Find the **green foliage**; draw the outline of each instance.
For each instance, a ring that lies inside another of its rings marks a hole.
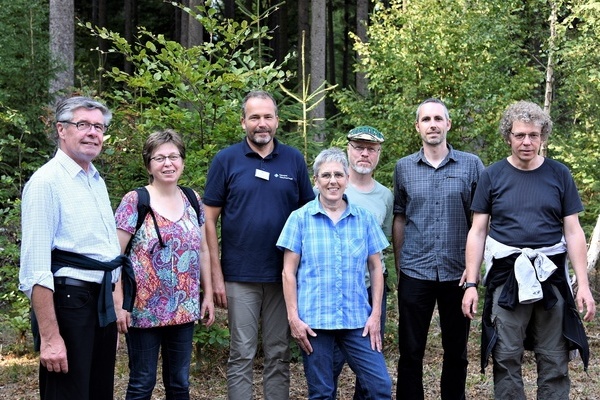
[[[16,200],[9,208],[0,211],[0,218],[1,222],[0,235],[0,309],[3,309],[1,323],[9,326],[16,335],[16,341],[12,346],[13,351],[21,353],[27,349],[26,334],[29,330],[30,326],[29,313],[29,301],[23,293],[19,291],[18,287],[19,259],[19,246],[20,232],[18,228],[20,224],[20,201]]]
[[[600,149],[600,45],[597,39],[600,34],[600,2],[580,1],[564,1],[561,10],[565,16],[562,23],[556,30],[559,38],[557,55],[559,66],[556,70],[557,91],[559,95],[552,113],[555,123],[554,132],[549,143],[549,155],[562,161],[570,167],[577,182],[586,210],[581,219],[587,234],[590,235],[595,222],[600,212],[600,166],[598,160]]]
[[[354,46],[360,57],[360,64],[355,67],[366,74],[369,81],[370,96],[364,99],[352,90],[345,90],[334,96],[349,127],[366,124],[375,126],[386,135],[386,143],[377,178],[389,185],[395,161],[400,157],[416,151],[420,146],[420,139],[414,128],[415,112],[419,103],[429,97],[437,97],[445,101],[454,124],[447,140],[457,149],[475,152],[488,164],[507,154],[496,130],[500,114],[512,100],[524,98],[533,99],[540,98],[538,85],[543,76],[524,55],[525,43],[515,40],[516,32],[526,31],[527,22],[518,16],[522,2],[514,1],[494,2],[453,0],[444,2],[414,2],[392,1],[388,9],[377,3],[368,31],[369,43],[362,43],[356,36]]]
[[[0,138],[0,181],[2,184],[0,187],[0,207],[6,207],[6,203],[19,196],[24,185],[29,176],[34,172],[45,159],[38,149],[30,146],[36,140],[32,138],[33,134],[29,129],[27,119],[23,114],[16,110],[5,107],[0,102],[0,132],[5,132]]]
[[[200,369],[200,364],[204,364],[210,367],[214,366],[220,358],[221,359],[228,352],[230,335],[228,330],[221,321],[217,321],[215,324],[208,328],[202,324],[196,324],[193,339],[196,363],[196,369]]]
[[[23,0],[3,2],[0,8],[0,37],[0,101],[0,178],[2,182],[0,193],[0,207],[6,207],[6,200],[18,197],[24,183],[32,172],[41,162],[39,154],[49,151],[50,146],[45,136],[45,127],[43,121],[46,106],[49,102],[48,87],[49,78],[52,72],[50,69],[47,20],[48,14],[47,4],[43,2],[31,2]]]
[[[128,73],[115,67],[105,73],[106,78],[117,83],[123,87],[103,95],[118,105],[102,163],[110,168],[105,174],[107,181],[111,194],[117,196],[116,201],[128,190],[145,183],[140,154],[143,141],[154,130],[172,128],[180,132],[183,136],[189,151],[183,183],[199,189],[203,187],[209,163],[216,151],[240,139],[240,101],[248,90],[262,88],[270,91],[290,76],[282,70],[282,66],[264,62],[256,57],[253,45],[268,37],[267,28],[260,25],[261,18],[255,17],[248,21],[219,20],[211,6],[201,6],[194,10],[183,7],[183,11],[190,14],[201,23],[210,39],[202,44],[188,48],[142,27],[138,29],[135,43],[128,43],[120,34],[85,24],[92,34],[108,41],[110,45],[108,52],[122,54],[133,66],[133,73]]]

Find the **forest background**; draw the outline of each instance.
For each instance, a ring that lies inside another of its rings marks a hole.
[[[302,150],[310,166],[321,148],[344,145],[347,130],[358,125],[373,125],[387,137],[375,178],[390,188],[395,160],[420,149],[420,140],[414,128],[416,105],[430,96],[446,101],[454,124],[447,139],[455,148],[479,155],[486,165],[507,156],[509,150],[497,132],[499,117],[511,102],[524,99],[543,105],[553,117],[554,129],[545,154],[570,166],[586,208],[580,217],[588,238],[600,213],[598,155],[600,151],[600,1],[581,0],[392,0],[383,2],[363,0],[291,0],[284,2],[261,0],[185,1],[181,3],[157,0],[0,0],[0,323],[13,331],[11,343],[1,343],[14,353],[29,352],[29,303],[17,289],[20,227],[20,194],[30,175],[53,155],[55,148],[48,140],[55,100],[75,94],[99,97],[115,112],[100,158],[95,162],[106,181],[114,207],[126,192],[148,182],[140,154],[146,136],[157,129],[174,128],[184,136],[188,151],[182,183],[202,193],[208,166],[216,152],[244,137],[239,122],[241,100],[250,89],[270,90],[278,100],[281,120],[278,138]],[[223,320],[210,330],[197,329],[197,350],[227,346],[228,332]],[[596,299],[600,298],[594,260],[589,266]],[[395,341],[394,327],[390,327],[389,341]]]

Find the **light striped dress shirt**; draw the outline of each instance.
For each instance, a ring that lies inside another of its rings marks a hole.
[[[30,298],[33,285],[40,285],[54,290],[54,283],[51,268],[51,251],[56,248],[84,255],[99,261],[107,262],[112,260],[120,254],[120,246],[117,238],[115,221],[105,183],[92,164],[87,173],[72,159],[59,149],[54,157],[37,171],[33,175],[24,188],[22,199],[22,234],[20,280],[20,289]],[[56,276],[67,277],[97,283],[102,282],[104,272],[84,270],[65,267],[56,272]],[[112,272],[112,282],[116,282],[122,268],[118,268]]]

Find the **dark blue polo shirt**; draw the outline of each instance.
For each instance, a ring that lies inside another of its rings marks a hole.
[[[245,139],[241,142],[233,145],[219,152],[212,161],[208,174],[203,201],[207,206],[221,207],[221,263],[225,281],[242,282],[280,282],[283,263],[283,254],[275,245],[282,229],[290,213],[314,198],[313,192],[305,160],[299,151],[274,139],[274,151],[264,159],[252,150]]]

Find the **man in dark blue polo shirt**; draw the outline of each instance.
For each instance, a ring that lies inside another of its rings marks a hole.
[[[282,144],[274,138],[279,121],[276,102],[270,94],[262,91],[249,92],[243,101],[241,124],[247,135],[242,141],[219,152],[212,161],[203,198],[206,217],[206,234],[210,252],[215,304],[228,309],[228,318],[230,333],[230,351],[227,374],[229,400],[253,399],[253,363],[258,343],[259,321],[262,317],[262,345],[264,352],[263,390],[265,399],[287,399],[289,395],[289,329],[282,287],[283,253],[276,248],[275,243],[290,213],[314,198],[305,160],[298,150]],[[221,217],[221,258],[216,226],[219,216]]]

